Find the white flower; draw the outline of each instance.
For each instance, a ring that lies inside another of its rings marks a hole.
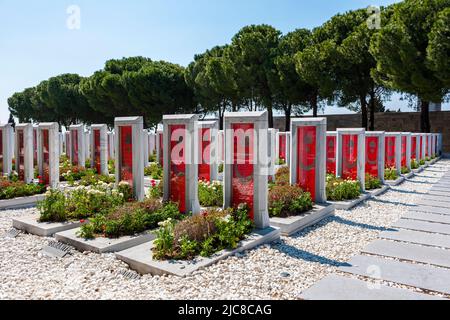
[[[129,186],[130,184],[126,181],[121,181],[120,183],[119,181],[119,186]]]

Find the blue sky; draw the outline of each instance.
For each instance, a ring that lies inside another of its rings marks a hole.
[[[321,24],[337,13],[370,5],[385,5],[399,1],[391,0],[277,0],[122,0],[41,0],[37,1],[11,0],[0,0],[0,122],[4,122],[8,119],[7,98],[15,92],[37,84],[42,80],[63,73],[77,73],[86,77],[102,67],[107,59],[141,55],[157,60],[162,59],[186,66],[192,59],[195,54],[217,45],[228,43],[234,34],[245,25],[266,23],[272,25],[285,33],[299,27],[312,28]],[[80,9],[80,29],[71,30],[66,26],[69,15],[66,10],[72,5],[77,5]],[[349,112],[344,109],[328,108],[327,113]],[[406,104],[396,101],[390,104],[395,110]]]

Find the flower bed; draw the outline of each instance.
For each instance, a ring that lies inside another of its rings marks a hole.
[[[240,205],[237,209],[219,210],[211,210],[202,215],[193,216],[178,222],[170,219],[160,223],[161,228],[155,232],[157,237],[154,241],[153,256],[156,260],[193,260],[196,256],[209,257],[215,253],[225,249],[234,249],[238,247],[240,241],[244,239],[253,229],[253,224],[248,215],[248,208],[244,205]]]
[[[313,202],[310,193],[304,192],[301,188],[297,186],[283,185],[273,185],[269,190],[268,208],[270,217],[287,217],[299,215],[313,208]]]
[[[149,198],[141,202],[133,202],[122,205],[110,210],[105,214],[99,214],[94,217],[90,218],[89,222],[83,225],[76,236],[87,239],[93,239],[98,237],[117,238],[124,236],[131,236],[158,227],[158,223],[168,219],[179,220],[185,217],[179,211],[178,206],[173,203],[162,204],[161,200]]]
[[[412,159],[411,162],[411,169],[415,170],[418,169],[419,169],[420,165],[418,161],[416,159]]]
[[[396,168],[395,167],[385,168],[385,180],[389,180],[393,181],[399,178],[399,176]]]
[[[163,175],[163,169],[160,164],[155,163],[153,163],[144,169],[144,175],[152,177],[152,178],[157,180],[161,180]]]
[[[0,177],[0,200],[12,199],[20,197],[26,197],[44,193],[46,189],[45,185],[41,184],[36,184],[32,183],[28,184],[22,181],[19,181],[17,175],[12,175],[9,177]]]
[[[365,189],[368,190],[373,190],[381,188],[382,186],[381,180],[374,176],[369,174],[366,174],[365,177]]]
[[[357,199],[361,194],[360,182],[353,180],[345,180],[337,177],[331,174],[328,174],[327,177],[326,189],[327,199],[331,201],[340,201]]]
[[[217,181],[210,183],[206,181],[199,181],[198,192],[199,201],[201,206],[206,207],[223,207],[223,187],[221,183]]]
[[[412,171],[410,169],[406,167],[402,167],[401,170],[401,174],[408,174]]]
[[[51,190],[47,191],[45,199],[38,203],[38,209],[40,213],[39,222],[62,222],[86,219],[121,205],[130,199],[132,194],[131,188],[128,184],[120,183],[117,189],[113,189],[113,184],[108,184],[101,182],[96,185],[87,187],[83,186],[79,186],[72,190],[61,191],[59,190]]]

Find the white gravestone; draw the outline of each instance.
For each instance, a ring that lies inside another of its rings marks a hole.
[[[20,179],[26,183],[31,183],[34,179],[33,150],[33,126],[30,122],[25,124],[17,124],[15,128],[16,132],[15,155],[16,167],[16,171],[18,172]]]
[[[0,124],[0,130],[1,138],[0,136],[1,142],[0,140],[1,145],[0,150],[0,163],[1,167],[0,172],[4,175],[10,175],[12,171],[12,161],[11,138],[13,135],[13,129],[10,123],[6,124]]]
[[[40,123],[38,131],[38,152],[39,174],[45,185],[49,186],[54,189],[58,187],[59,183],[59,134],[59,127],[58,123]]]
[[[205,180],[210,182],[214,181],[218,179],[218,146],[217,142],[218,130],[219,126],[218,121],[198,121],[199,131],[199,163],[198,176],[200,180]]]
[[[76,166],[85,167],[86,157],[85,159],[86,154],[85,147],[86,139],[83,125],[71,125],[69,129],[70,131],[71,152],[69,156],[72,164]]]
[[[108,142],[107,129],[107,124],[93,124],[91,127],[91,133],[90,135],[91,139],[90,143],[91,149],[91,168],[95,168],[98,174],[107,175],[109,174],[108,169],[108,153],[107,146]]]

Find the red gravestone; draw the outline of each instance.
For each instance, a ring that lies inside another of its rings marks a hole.
[[[33,128],[33,145],[34,149],[33,156],[34,166],[37,166],[38,162],[37,157],[38,159],[37,142],[37,129]]]
[[[417,154],[417,136],[412,136],[411,139],[411,158],[416,160],[418,159]]]
[[[94,150],[93,158],[94,162],[94,166],[98,174],[102,173],[101,172],[101,155],[100,136],[100,129],[93,129]]]
[[[78,141],[78,132],[75,130],[71,130],[71,138],[72,146],[71,144],[72,160],[72,164],[76,166],[80,165],[79,162],[78,152],[79,148]]]
[[[345,179],[357,180],[358,178],[357,162],[358,158],[358,135],[344,134],[342,137],[342,178]]]
[[[133,187],[133,153],[132,130],[132,126],[120,126],[121,151],[120,154],[120,169],[121,167],[120,176],[120,180],[128,182]]]
[[[401,166],[403,167],[407,167],[407,138],[406,136],[402,136],[401,139]]]
[[[279,159],[281,159],[287,162],[286,143],[286,139],[287,140],[286,134],[280,134],[279,137]]]
[[[233,131],[234,147],[232,181],[232,206],[237,207],[240,203],[245,203],[249,206],[250,210],[249,214],[252,221],[254,217],[254,167],[253,161],[254,153],[253,147],[254,141],[254,124],[235,123],[230,126]]]
[[[336,145],[337,137],[335,136],[327,136],[326,139],[326,145],[327,151],[326,149],[327,156],[327,160],[326,165],[327,169],[327,173],[330,174],[336,175]]]
[[[379,145],[379,139],[381,138],[374,136],[367,136],[366,139],[366,169],[365,167],[366,173],[367,173],[374,177],[380,178],[379,175],[379,165],[378,161]]]
[[[429,137],[427,136],[423,137],[425,138],[425,156],[428,157],[429,157]]]
[[[49,140],[49,130],[47,129],[42,129],[41,133],[42,135],[42,144],[43,148],[42,152],[43,158],[42,156],[43,162],[43,167],[42,165],[43,170],[43,174],[42,179],[44,184],[48,186],[50,183],[50,175],[49,177],[50,171],[49,173],[50,167],[50,162],[49,164],[50,159]]]
[[[17,167],[17,160],[16,163],[16,169],[18,173],[20,181],[24,181],[25,179],[25,164],[24,166],[25,160],[25,148],[24,133],[23,129],[19,129],[15,131],[18,136],[18,148],[19,158],[18,160],[19,164]]]
[[[211,139],[211,128],[202,128],[199,130],[200,134],[200,143],[201,157],[199,166],[198,171],[198,176],[199,180],[211,181],[211,157],[210,153]]]
[[[159,149],[160,147],[159,159],[161,166],[164,162],[162,161],[164,160],[163,155],[164,154],[163,149],[164,151],[163,142],[163,134],[161,134],[163,133],[159,134]]]
[[[419,144],[420,152],[419,159],[422,159],[423,155],[423,138],[422,134],[419,138],[421,139],[419,139],[420,141],[420,146]]]
[[[396,137],[394,136],[390,136],[385,138],[385,164],[387,168],[397,167],[396,166],[396,141]]]
[[[169,197],[171,201],[178,203],[180,212],[186,213],[186,170],[185,155],[186,129],[186,125],[169,125],[170,147],[168,151],[170,164],[169,168],[170,182],[170,192]]]
[[[316,143],[317,133],[316,126],[302,126],[297,128],[297,159],[298,163],[297,168],[297,184],[305,191],[310,192],[312,199],[316,199],[316,159],[317,155],[316,150]]]
[[[4,175],[3,174],[4,159],[3,154],[3,132],[4,131],[0,130],[0,174]]]

